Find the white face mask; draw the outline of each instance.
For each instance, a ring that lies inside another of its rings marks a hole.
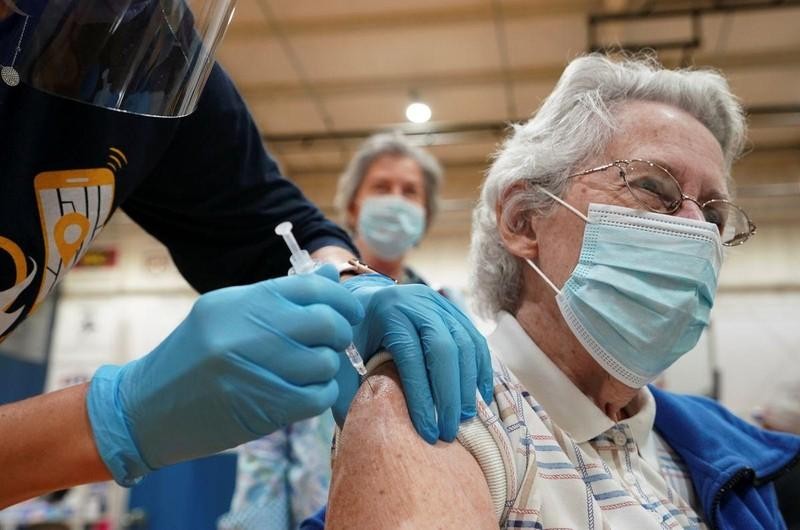
[[[526,260],[557,294],[556,300],[566,323],[590,355],[610,374],[628,386],[638,389],[650,382],[695,345],[708,322],[717,287],[717,281],[723,255],[720,237],[716,226],[710,223],[612,205],[590,204],[587,217],[555,195],[549,195],[587,221],[579,262],[562,288],[558,289],[531,260]]]
[[[425,210],[420,206],[396,195],[370,196],[362,204],[358,220],[358,233],[375,253],[382,259],[391,260],[399,259],[413,246],[421,240],[425,227]]]

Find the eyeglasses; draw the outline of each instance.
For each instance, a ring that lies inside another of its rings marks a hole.
[[[659,213],[672,214],[679,210],[684,200],[689,200],[699,206],[706,221],[715,224],[718,228],[723,246],[735,246],[743,244],[749,237],[756,233],[756,227],[745,212],[735,204],[725,199],[712,199],[701,203],[696,199],[684,194],[678,181],[664,168],[655,163],[644,160],[633,159],[631,160],[617,160],[605,165],[583,171],[569,176],[571,178],[616,167],[627,188],[637,202],[648,210]]]

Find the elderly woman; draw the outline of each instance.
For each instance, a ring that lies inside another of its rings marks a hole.
[[[617,63],[600,55],[575,59],[533,119],[515,129],[488,173],[474,217],[472,248],[473,287],[482,313],[495,316],[498,324],[489,341],[495,358],[494,403],[488,407],[478,399],[478,418],[462,424],[457,443],[430,446],[418,440],[408,419],[392,363],[371,362],[373,391],[361,389],[338,441],[330,499],[328,528],[604,528],[627,529],[702,528],[783,528],[771,481],[800,459],[800,438],[756,429],[708,399],[671,394],[646,385],[695,344],[708,321],[725,247],[744,243],[756,230],[745,213],[730,200],[730,167],[744,146],[745,126],[741,107],[720,75],[710,71],[669,71],[635,59]]]

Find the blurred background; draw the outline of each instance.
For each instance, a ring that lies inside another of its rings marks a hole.
[[[490,158],[511,123],[527,119],[553,87],[566,63],[578,54],[597,49],[649,50],[668,66],[715,67],[724,73],[747,110],[750,129],[748,152],[734,167],[737,201],[758,225],[758,234],[745,245],[728,251],[712,326],[697,348],[667,373],[662,383],[670,389],[712,395],[746,418],[788,378],[800,374],[800,1],[744,0],[404,0],[240,0],[232,24],[217,55],[250,106],[267,147],[287,175],[330,217],[337,178],[362,140],[378,130],[400,129],[438,158],[446,170],[442,210],[428,237],[411,255],[410,263],[434,283],[458,289],[468,301],[467,264],[471,211]],[[55,301],[0,346],[0,402],[87,380],[99,364],[124,361],[151,350],[185,315],[196,295],[179,276],[165,249],[119,212],[81,263],[63,283]],[[183,467],[181,479],[194,497],[171,498],[157,483],[143,492],[133,491],[131,503],[142,508],[123,518],[130,510],[124,492],[113,489],[79,488],[67,517],[71,528],[209,528],[231,498],[199,497],[198,489],[210,487],[197,468]],[[0,512],[0,528],[16,528],[21,521],[45,520],[46,507],[36,505],[24,514]],[[425,103],[431,112],[428,121],[414,124],[406,114],[411,103]],[[215,475],[219,488],[233,487],[227,463]],[[491,322],[480,322],[481,329],[491,331]]]

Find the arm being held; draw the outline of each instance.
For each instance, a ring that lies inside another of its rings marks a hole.
[[[325,527],[330,530],[372,528],[458,528],[469,520],[471,529],[497,529],[498,525],[488,487],[478,464],[459,442],[428,444],[417,435],[411,422],[397,372],[393,364],[388,363],[379,367],[370,378],[374,393],[365,384],[353,400],[342,432],[338,440]]]

